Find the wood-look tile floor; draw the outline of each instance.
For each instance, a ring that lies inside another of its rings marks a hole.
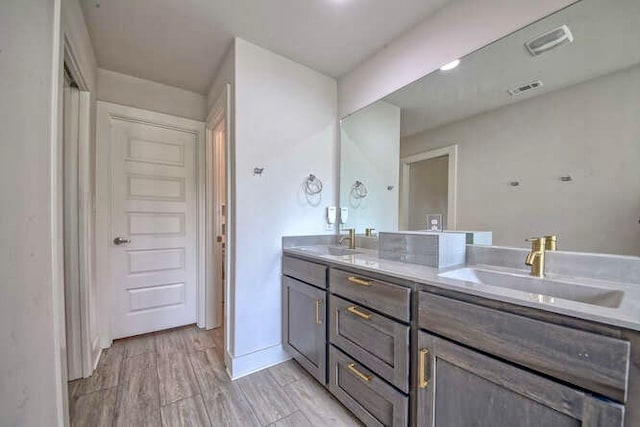
[[[292,360],[231,382],[224,370],[222,328],[209,331],[200,330],[193,325],[181,328],[115,341],[111,348],[104,351],[96,371],[90,378],[69,382],[69,406],[72,426],[252,426],[355,426],[361,424],[321,386]]]

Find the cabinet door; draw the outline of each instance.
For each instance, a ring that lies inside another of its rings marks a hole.
[[[418,426],[457,427],[475,426],[498,427],[571,426],[606,427],[623,426],[624,407],[620,405],[553,381],[530,372],[421,331],[419,335],[418,373]]]
[[[325,319],[326,315],[326,292],[292,278],[283,276],[283,339],[285,348],[303,367],[321,383],[326,384],[326,364],[327,352]]]

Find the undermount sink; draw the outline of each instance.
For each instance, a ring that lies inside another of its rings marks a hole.
[[[616,308],[620,306],[624,293],[623,291],[597,287],[581,285],[554,280],[535,278],[528,276],[511,273],[475,268],[462,268],[439,274],[439,276],[446,278],[516,290],[538,295],[543,298],[535,298],[543,302],[553,302],[551,298],[556,298],[609,308]]]
[[[313,246],[311,247],[302,247],[298,249],[302,250],[312,252],[319,255],[342,256],[349,255],[353,255],[362,253],[355,250],[350,249],[336,246]]]

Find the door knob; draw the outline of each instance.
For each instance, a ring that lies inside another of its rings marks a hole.
[[[124,244],[131,243],[131,240],[126,239],[121,237],[118,237],[114,238],[113,242],[115,245],[119,245]]]

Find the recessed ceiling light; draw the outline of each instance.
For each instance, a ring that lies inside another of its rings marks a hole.
[[[455,68],[460,64],[460,60],[458,59],[455,60],[445,65],[444,65],[439,69],[442,71],[447,71],[451,70]]]

